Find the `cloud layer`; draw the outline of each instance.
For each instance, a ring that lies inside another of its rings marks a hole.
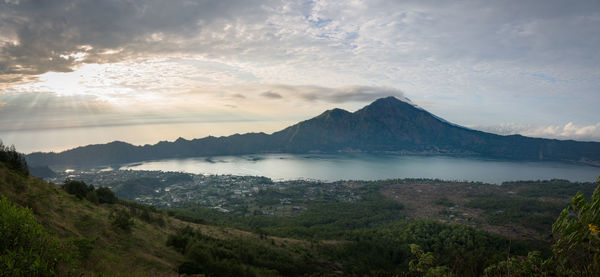
[[[262,64],[272,67],[276,61],[316,71],[323,69],[353,72],[362,71],[363,79],[394,79],[393,73],[396,68],[430,66],[442,70],[450,70],[443,65],[461,63],[467,70],[496,71],[490,65],[528,65],[521,71],[530,78],[551,82],[568,80],[575,75],[536,67],[550,64],[582,70],[582,65],[595,66],[600,58],[596,47],[600,44],[600,11],[598,1],[579,1],[575,4],[562,1],[506,1],[487,3],[476,1],[359,1],[345,2],[323,1],[252,1],[248,0],[198,1],[99,1],[85,0],[31,1],[24,0],[1,2],[0,73],[6,81],[11,76],[37,75],[50,71],[69,71],[81,63],[109,63],[137,57],[180,53]]]
[[[600,137],[595,131],[583,136],[558,122],[572,122],[579,130],[597,124],[597,108],[600,103],[600,3],[595,0],[571,2],[559,0],[505,1],[358,1],[224,0],[220,1],[154,0],[117,1],[69,0],[43,1],[20,0],[0,2],[0,116],[35,122],[36,118],[13,108],[18,94],[46,115],[56,114],[57,109],[39,104],[40,95],[68,103],[73,107],[102,107],[97,113],[122,113],[126,110],[150,110],[159,118],[161,110],[183,110],[188,115],[200,115],[195,109],[207,111],[203,116],[237,118],[275,118],[291,112],[288,119],[307,118],[319,110],[334,107],[354,109],[379,97],[391,95],[406,97],[450,121],[465,125],[496,126],[503,122],[518,122],[519,126],[556,126],[546,134],[563,138]],[[20,125],[15,120],[1,119],[6,126]],[[89,110],[79,108],[71,114],[86,114]],[[78,120],[64,115],[64,120]]]

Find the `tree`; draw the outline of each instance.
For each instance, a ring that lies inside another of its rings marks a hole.
[[[552,247],[552,256],[544,261],[538,252],[530,252],[527,257],[513,257],[485,269],[485,276],[506,276],[510,274],[517,276],[597,276],[600,269],[600,179],[589,203],[580,191],[571,200],[571,205],[563,210],[553,225],[552,232],[555,241]]]
[[[99,204],[99,199],[97,194],[96,191],[92,190],[91,190],[87,192],[86,197],[87,200],[95,204]]]
[[[67,193],[72,194],[76,196],[80,199],[81,199],[85,198],[87,194],[90,190],[90,187],[85,183],[86,182],[67,179],[68,180],[65,180],[63,184],[63,188]],[[91,190],[93,190],[93,187],[91,187]]]
[[[99,203],[104,203],[113,204],[117,202],[117,198],[113,192],[108,188],[104,187],[98,187],[100,188],[96,189],[96,193],[98,197],[99,201]]]
[[[435,266],[435,259],[433,253],[423,251],[419,245],[413,244],[409,245],[412,254],[416,257],[409,262],[409,270],[418,274],[422,276],[452,276],[452,274],[447,266]]]
[[[596,276],[600,270],[600,180],[599,177],[599,184],[594,192],[590,201],[586,201],[583,193],[579,192],[571,199],[571,206],[563,210],[556,221],[553,225],[552,232],[556,241],[552,248],[553,252],[552,262],[559,273],[572,276]]]
[[[0,162],[5,163],[9,168],[17,171],[27,175],[29,174],[29,169],[24,155],[16,151],[14,145],[8,147],[3,145],[2,141],[0,139]]]

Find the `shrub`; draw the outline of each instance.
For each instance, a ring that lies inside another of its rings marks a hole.
[[[445,197],[442,197],[435,201],[435,204],[443,206],[450,207],[455,206],[455,204],[449,200],[449,199]]]
[[[193,230],[190,226],[187,226],[183,228],[178,230],[177,233],[173,235],[173,234],[169,235],[167,241],[166,245],[174,247],[178,252],[183,253],[184,253],[187,247],[187,244],[192,240],[193,240],[194,235],[194,231]]]
[[[79,239],[74,239],[72,242],[75,247],[76,247],[77,251],[78,257],[81,261],[85,261],[86,260],[90,257],[91,253],[95,247],[95,242],[97,238],[95,239],[77,238]]]
[[[117,210],[116,212],[112,212],[109,216],[112,225],[125,231],[130,231],[132,227],[134,224],[134,222],[129,213],[124,210]]]
[[[96,189],[96,193],[98,197],[99,201],[99,203],[104,203],[113,204],[117,202],[117,198],[113,192],[108,188],[104,187],[98,187],[100,188]]]
[[[0,276],[53,276],[57,274],[56,272],[59,262],[65,261],[65,256],[62,254],[61,247],[56,237],[50,236],[43,227],[36,220],[31,210],[26,208],[18,207],[9,202],[6,198],[2,197],[0,200]]]
[[[68,180],[65,180],[62,187],[67,193],[72,194],[76,196],[80,199],[85,198],[88,192],[92,190],[93,192],[93,187],[88,186],[85,182],[67,179]]]
[[[99,204],[99,199],[97,194],[96,191],[91,190],[93,191],[88,191],[86,195],[86,199],[91,202],[95,204]]]
[[[600,272],[600,205],[600,177],[598,185],[594,192],[590,201],[586,201],[583,193],[579,192],[571,199],[571,205],[562,211],[560,215],[553,225],[552,232],[555,239],[552,261],[558,273],[571,276],[592,276],[596,273]]]

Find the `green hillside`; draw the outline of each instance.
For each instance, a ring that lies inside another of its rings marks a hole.
[[[68,194],[60,187],[42,180],[8,168],[0,162],[0,194],[4,202],[20,209],[28,208],[49,236],[58,239],[57,253],[63,253],[56,268],[56,272],[59,276],[76,275],[83,273],[87,276],[93,276],[97,273],[125,276],[177,276],[181,266],[187,260],[185,249],[179,249],[181,242],[174,242],[179,235],[193,233],[195,237],[205,240],[203,248],[226,253],[228,251],[247,251],[245,261],[233,258],[219,259],[221,270],[229,269],[246,271],[249,275],[270,273],[277,275],[273,269],[280,269],[284,267],[297,267],[305,264],[297,252],[310,252],[310,244],[302,241],[272,237],[260,239],[259,235],[227,228],[200,225],[175,219],[146,206],[120,200],[115,204],[95,204],[87,199]],[[260,258],[266,252],[281,257],[280,264],[261,264]],[[118,223],[121,215],[131,218],[132,224],[130,229],[124,228]],[[312,271],[321,272],[322,264],[310,265]],[[14,274],[1,275],[10,276]]]
[[[197,224],[174,218],[155,208],[115,198],[111,191],[90,186],[80,181],[66,181],[61,187],[30,176],[21,155],[3,155],[0,166],[0,276],[170,276],[202,274],[208,276],[504,276],[592,276],[600,270],[600,192],[598,187],[588,202],[582,192],[573,197],[571,206],[562,212],[552,227],[552,243],[545,241],[518,241],[460,224],[449,224],[429,219],[403,219],[404,205],[386,200],[372,187],[366,186],[367,196],[355,203],[325,203],[299,216],[276,222],[254,218],[239,218],[240,226],[255,226],[245,231],[228,227]],[[193,214],[174,214],[185,220],[201,222],[203,216],[211,221],[209,211],[200,209]],[[503,204],[491,197],[470,205],[493,211]],[[531,188],[517,193],[541,195],[546,192]],[[526,199],[509,204],[527,208]],[[567,193],[556,185],[553,194]],[[451,200],[438,201],[440,206]]]
[[[24,175],[9,169],[0,163],[0,194],[15,205],[30,208],[36,218],[45,228],[49,233],[59,238],[65,251],[71,252],[64,262],[70,270],[89,272],[122,273],[140,274],[145,272],[149,275],[169,276],[174,275],[174,269],[183,259],[182,255],[165,245],[167,235],[175,232],[175,228],[182,223],[165,217],[166,224],[162,226],[134,218],[134,224],[129,232],[111,224],[111,215],[121,210],[129,212],[130,207],[123,204],[103,204],[97,205],[85,199],[79,199],[75,196],[67,193],[60,188],[37,178]],[[154,213],[155,218],[163,215]]]

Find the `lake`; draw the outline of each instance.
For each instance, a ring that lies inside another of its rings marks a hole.
[[[505,181],[520,180],[534,180],[559,178],[574,181],[588,181],[595,182],[600,174],[600,167],[554,162],[522,162],[439,156],[411,156],[356,154],[334,154],[330,155],[316,154],[299,155],[285,154],[264,154],[266,155],[226,156],[203,158],[169,159],[136,163],[123,166],[119,169],[178,171],[199,174],[223,174],[265,176],[275,180],[312,179],[327,181],[346,180],[371,180],[397,178],[437,178],[447,180],[470,181],[479,181],[489,183],[499,184]]]

